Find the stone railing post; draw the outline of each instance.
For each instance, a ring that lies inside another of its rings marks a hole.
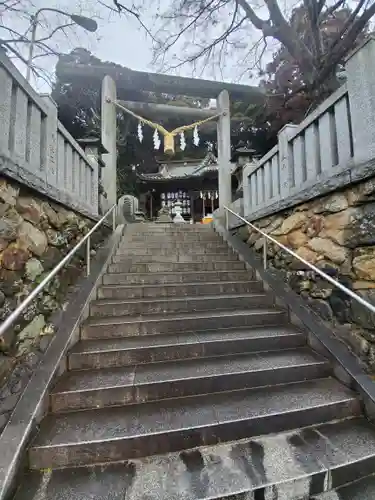
[[[245,218],[251,214],[252,208],[252,195],[250,187],[249,177],[256,168],[257,168],[258,164],[257,162],[252,162],[246,164],[243,169],[242,176],[243,174],[243,179],[242,183],[243,187],[243,210]]]
[[[57,164],[57,140],[58,118],[58,112],[57,105],[50,95],[46,94],[41,94],[41,98],[44,100],[48,107],[48,113],[42,126],[42,133],[44,137],[41,142],[42,147],[41,150],[41,171],[45,171],[45,177],[43,176],[48,184],[56,186],[58,177],[57,172],[58,165]]]
[[[232,200],[231,185],[231,165],[230,161],[231,157],[230,117],[230,104],[228,91],[224,90],[220,92],[217,102],[218,111],[223,113],[218,120],[217,126],[218,172],[219,204],[220,210],[224,205],[229,206]]]
[[[290,193],[290,189],[294,183],[293,162],[291,156],[293,153],[289,145],[289,139],[291,138],[294,131],[299,126],[291,124],[286,124],[280,131],[278,134],[279,162],[279,173],[280,193],[280,197],[283,198],[288,197]]]
[[[116,109],[114,102],[116,99],[116,85],[113,79],[108,76],[105,76],[102,83],[101,127],[103,147],[106,149],[107,153],[102,155],[102,159],[105,165],[102,171],[102,184],[104,189],[107,194],[106,204],[108,209],[116,203],[117,197],[117,136]]]
[[[371,36],[348,57],[346,64],[347,84],[350,108],[350,116],[353,140],[354,158],[355,163],[360,163],[368,161],[375,158],[375,73],[373,69],[375,58],[375,37]]]
[[[93,170],[92,175],[92,182],[90,188],[90,204],[98,213],[99,209],[99,182],[100,172],[102,168],[103,163],[101,159],[101,155],[106,152],[102,144],[100,139],[95,137],[89,137],[82,139],[78,140],[84,151],[87,158],[92,166]]]

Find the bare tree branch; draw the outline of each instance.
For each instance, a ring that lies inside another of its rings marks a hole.
[[[110,6],[107,5],[103,2],[99,0],[99,3],[104,6],[120,14],[124,12],[136,18],[137,20],[148,35],[155,41],[156,41],[153,35],[149,29],[143,22],[140,15],[136,10],[128,8],[117,0],[113,0],[113,2],[116,8],[115,9]]]
[[[339,43],[345,33],[353,23],[357,17],[366,0],[359,0],[357,5],[350,16],[345,23],[343,27],[339,33],[336,39],[333,43],[331,47],[331,50]]]
[[[322,12],[320,10],[320,16],[319,14],[318,22],[319,24],[323,21],[328,18],[339,8],[345,3],[345,0],[338,0],[337,2],[330,7],[326,9],[326,10]]]

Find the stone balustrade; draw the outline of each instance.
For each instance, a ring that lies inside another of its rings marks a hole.
[[[1,125],[0,144],[0,169],[2,174],[30,187],[54,200],[85,215],[94,216],[98,214],[98,166],[96,162],[90,161],[80,146],[58,120],[56,105],[49,95],[38,95],[4,53],[0,51],[0,121]]]

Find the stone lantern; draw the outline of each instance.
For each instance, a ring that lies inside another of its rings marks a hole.
[[[173,222],[176,223],[185,223],[185,221],[181,214],[182,214],[182,204],[180,200],[179,199],[175,202],[174,207],[175,217],[173,218]]]
[[[243,170],[244,166],[250,163],[254,163],[254,158],[255,150],[245,146],[237,148],[232,155],[231,162],[233,166],[232,173],[236,178],[238,183],[238,186],[234,194],[233,201],[243,196]]]

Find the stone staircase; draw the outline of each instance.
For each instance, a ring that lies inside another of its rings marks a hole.
[[[90,317],[81,327],[81,338],[68,355],[68,370],[59,379],[50,396],[50,409],[28,451],[29,469],[16,495],[16,500],[61,500],[69,498],[80,500],[188,500],[229,498],[245,500],[360,499],[375,498],[375,429],[362,415],[359,397],[334,378],[329,362],[308,347],[305,334],[291,325],[286,311],[276,307],[272,298],[209,226],[138,224],[129,227],[105,275],[96,300],[91,303]]]

